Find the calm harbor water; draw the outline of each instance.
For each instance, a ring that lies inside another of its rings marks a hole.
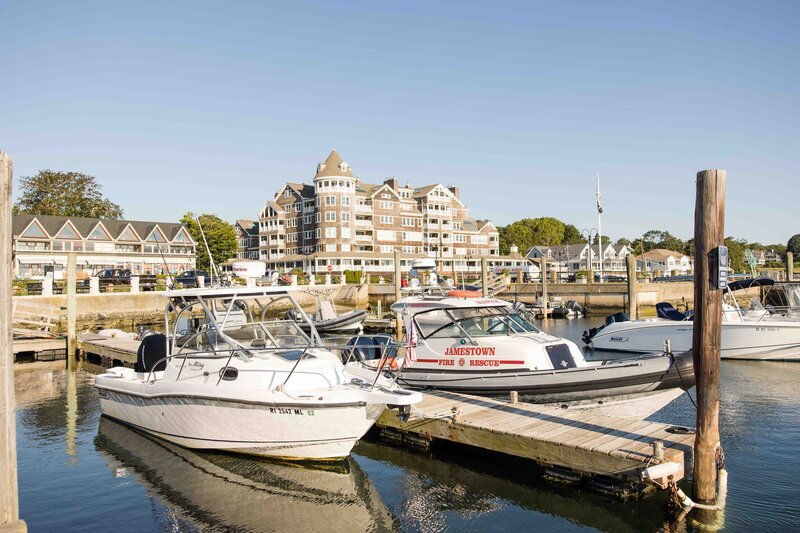
[[[77,371],[66,371],[63,362],[19,365],[15,368],[19,475],[21,514],[32,532],[111,531],[117,532],[178,531],[503,531],[515,530],[684,531],[702,530],[690,518],[671,523],[664,511],[664,493],[639,502],[622,504],[599,495],[545,482],[520,463],[446,448],[425,455],[370,442],[361,442],[347,462],[333,470],[317,470],[214,453],[196,453],[140,434],[100,417],[99,404],[91,382],[99,368],[82,363]],[[795,482],[800,472],[800,423],[800,363],[723,362],[721,367],[721,431],[729,475],[728,506],[724,514],[725,531],[795,531],[800,523],[800,491]],[[651,417],[655,420],[694,426],[694,407],[685,395]],[[550,321],[544,329],[579,342],[580,332],[601,318],[567,321]]]

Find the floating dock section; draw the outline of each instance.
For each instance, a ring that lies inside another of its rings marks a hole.
[[[531,460],[542,466],[548,475],[568,481],[586,481],[598,488],[623,495],[639,493],[658,484],[645,482],[645,471],[662,474],[669,472],[677,482],[691,471],[694,431],[661,423],[593,414],[591,410],[570,410],[523,403],[511,403],[500,400],[442,391],[425,392],[423,402],[414,406],[411,417],[403,424],[393,411],[385,411],[377,423],[383,436],[390,440],[405,442],[414,447],[442,440]],[[663,485],[668,481],[665,475],[654,480]],[[651,467],[665,465],[658,469]]]

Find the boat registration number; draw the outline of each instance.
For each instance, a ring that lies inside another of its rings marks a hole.
[[[314,410],[307,410],[292,408],[276,408],[270,408],[269,412],[273,414],[286,415],[314,416]]]

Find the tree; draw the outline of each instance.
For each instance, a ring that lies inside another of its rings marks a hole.
[[[21,196],[13,208],[14,213],[26,213],[36,215],[51,215],[60,216],[117,219],[122,218],[124,212],[120,206],[103,197],[101,187],[93,176],[72,172],[61,172],[49,170],[41,170],[37,175],[20,178]]]
[[[786,247],[786,252],[791,252],[795,256],[800,255],[800,234],[794,234],[788,241]]]
[[[629,239],[622,237],[624,238],[619,238],[615,243],[616,246],[626,246],[631,247],[632,243]]]
[[[500,250],[503,255],[509,253],[510,246],[515,245],[519,248],[521,254],[525,254],[532,246],[550,246],[562,244],[567,228],[563,222],[553,217],[543,217],[539,218],[525,218],[499,229],[500,237]],[[572,225],[571,230],[577,231]]]
[[[190,212],[184,215],[181,220],[193,238],[198,243],[197,250],[196,263],[197,269],[209,270],[210,266],[208,255],[203,238],[204,233],[215,264],[219,264],[236,255],[238,245],[234,226],[224,221],[215,215],[211,214],[204,214],[199,216],[199,220],[202,227],[202,234],[197,220],[198,218],[194,213]]]
[[[563,237],[562,244],[578,244],[584,242],[584,240],[579,231],[574,225],[570,224],[565,224],[564,229],[564,233]]]

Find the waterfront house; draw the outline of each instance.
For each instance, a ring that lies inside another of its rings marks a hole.
[[[55,279],[63,279],[69,252],[77,252],[77,267],[81,277],[89,276],[103,269],[112,268],[130,269],[134,274],[146,274],[161,273],[168,269],[172,272],[194,269],[196,243],[183,225],[179,223],[121,220],[22,214],[14,214],[12,222],[13,271],[16,278],[41,279],[47,274],[52,274]]]
[[[664,249],[653,249],[637,257],[637,270],[657,277],[662,276],[688,275],[693,273],[693,262],[692,258],[680,252]]]

